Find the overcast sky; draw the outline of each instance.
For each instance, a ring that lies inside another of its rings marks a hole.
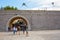
[[[55,9],[53,8],[58,9],[60,9],[60,0],[0,0],[0,7],[9,6],[13,6],[18,8],[19,9],[23,10],[24,8],[24,10],[27,9],[36,9],[34,10],[39,9],[46,9],[44,8],[51,9]],[[28,6],[22,6],[22,5],[24,3]],[[52,2],[54,2],[54,6],[53,7]]]

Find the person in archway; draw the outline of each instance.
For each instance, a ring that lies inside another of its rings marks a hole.
[[[10,29],[12,28],[8,27],[8,31],[12,30]]]
[[[22,26],[21,24],[23,33],[24,35],[26,31],[26,36],[28,36],[28,28],[26,24],[22,24]]]
[[[13,34],[17,33],[17,29],[15,25],[13,25]]]
[[[19,25],[17,27],[19,35],[20,35],[20,31],[21,29]]]

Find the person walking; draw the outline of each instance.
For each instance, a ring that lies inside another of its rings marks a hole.
[[[28,28],[26,24],[23,24],[22,27],[23,34],[25,34],[26,31],[26,36],[28,36]]]
[[[21,30],[20,26],[16,26],[18,27],[18,32],[20,36],[20,30]]]
[[[17,31],[17,29],[14,25],[13,29],[13,33],[14,35]]]

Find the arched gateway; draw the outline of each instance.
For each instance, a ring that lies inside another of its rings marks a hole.
[[[18,16],[13,16],[12,19],[11,17],[7,23],[7,30],[6,28],[7,32],[9,30],[10,32],[13,27],[12,24],[14,24],[19,20],[21,22],[22,22],[28,26],[28,30],[31,30],[31,28],[28,20],[23,16],[17,15]]]

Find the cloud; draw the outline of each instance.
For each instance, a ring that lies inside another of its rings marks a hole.
[[[30,6],[32,7],[27,9],[31,10],[29,9],[34,10],[42,10],[40,9],[45,10],[47,7],[47,10],[53,10],[51,9],[57,10],[55,9],[59,10],[60,8],[60,0],[27,0],[28,4],[29,5],[30,5],[29,8]],[[52,2],[54,2],[54,6],[53,7]],[[29,3],[30,3],[31,4],[29,4]]]
[[[53,5],[50,3],[54,2],[55,4],[55,6],[60,6],[60,0],[35,0],[37,1],[33,0],[27,0],[30,2],[36,3],[38,5],[43,5],[40,7],[45,6],[49,6],[49,7]]]
[[[60,10],[60,8],[30,8],[32,9],[27,9],[30,10]]]

